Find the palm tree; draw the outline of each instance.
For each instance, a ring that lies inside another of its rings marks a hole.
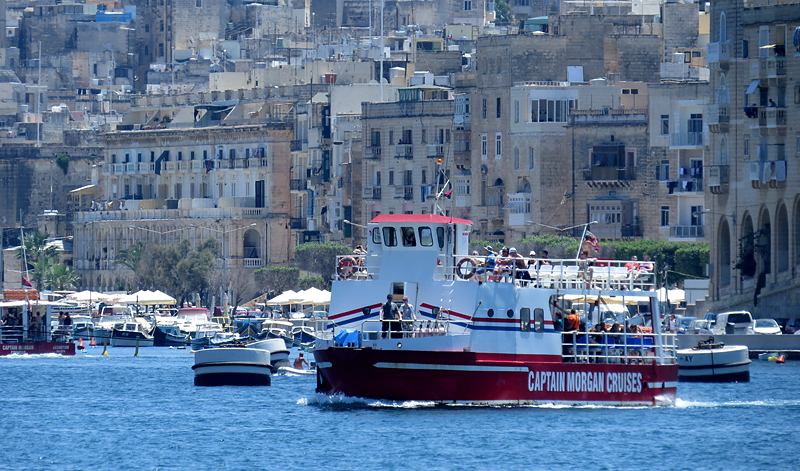
[[[17,259],[24,259],[28,266],[24,266],[24,272],[33,267],[33,275],[30,281],[36,283],[37,289],[41,285],[46,268],[52,263],[57,261],[58,257],[56,247],[52,245],[48,246],[48,242],[50,235],[46,232],[41,232],[37,230],[24,237],[23,246],[17,253]]]
[[[44,279],[45,287],[59,290],[76,289],[80,287],[81,281],[80,277],[73,268],[59,263],[55,263],[46,268]]]

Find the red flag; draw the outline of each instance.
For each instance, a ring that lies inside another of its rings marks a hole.
[[[445,193],[444,192],[444,196],[448,198],[452,198],[451,197],[453,190],[454,189],[450,188],[452,189]]]
[[[23,276],[22,277],[22,285],[25,286],[32,287],[32,283]]]

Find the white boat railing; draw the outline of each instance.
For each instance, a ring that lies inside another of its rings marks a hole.
[[[0,343],[5,344],[11,343],[34,342],[47,342],[66,343],[73,341],[73,325],[66,326],[60,325],[51,331],[45,326],[33,328],[29,326],[15,325],[17,326],[3,326],[0,330]]]
[[[457,323],[461,328],[465,321],[452,321],[445,319],[421,319],[423,320],[391,321],[386,321],[387,324],[384,329],[384,321],[378,320],[369,320],[362,322],[359,332],[363,341],[370,340],[375,340],[385,338],[394,339],[427,337],[444,336],[450,334],[451,323]]]
[[[437,259],[437,266],[431,268],[433,280],[445,280],[513,283],[520,288],[544,288],[561,289],[620,290],[654,292],[656,267],[655,262],[648,262],[624,260],[600,260],[517,258],[496,257],[494,267],[486,267],[487,257],[479,256],[456,256],[440,255]],[[369,257],[354,254],[338,256],[336,279],[369,280],[379,278],[379,266],[368,265]],[[527,268],[518,268],[517,263]]]
[[[639,364],[651,364],[654,360],[659,364],[676,364],[676,334],[634,333],[624,333],[571,331],[562,333],[563,359],[567,362],[590,363]],[[659,338],[661,338],[663,357],[659,357],[657,353]]]

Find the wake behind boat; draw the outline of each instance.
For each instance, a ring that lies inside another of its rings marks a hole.
[[[578,260],[537,260],[534,268],[523,270],[498,258],[499,272],[485,271],[485,260],[467,255],[471,221],[429,214],[425,215],[378,215],[368,226],[368,255],[350,255],[338,258],[338,281],[334,280],[329,315],[333,333],[315,343],[318,392],[376,399],[431,401],[441,403],[497,404],[544,404],[671,405],[675,402],[678,372],[673,335],[661,334],[657,299],[652,280],[631,274],[623,261],[582,262]],[[555,328],[570,296],[582,296],[589,303],[601,295],[648,297],[654,320],[652,333],[562,333]],[[388,296],[390,302],[408,298],[418,318],[400,321],[380,318]]]

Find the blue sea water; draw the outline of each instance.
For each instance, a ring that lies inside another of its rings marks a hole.
[[[344,470],[410,469],[419,470],[787,470],[798,469],[800,422],[800,361],[782,365],[753,361],[750,384],[679,384],[677,405],[671,408],[434,406],[426,403],[399,403],[326,396],[314,393],[314,376],[273,376],[272,387],[194,387],[191,351],[155,347],[141,349],[137,358],[132,348],[110,348],[106,357],[98,347],[68,358],[54,355],[0,357],[0,470],[306,470],[311,469]]]

